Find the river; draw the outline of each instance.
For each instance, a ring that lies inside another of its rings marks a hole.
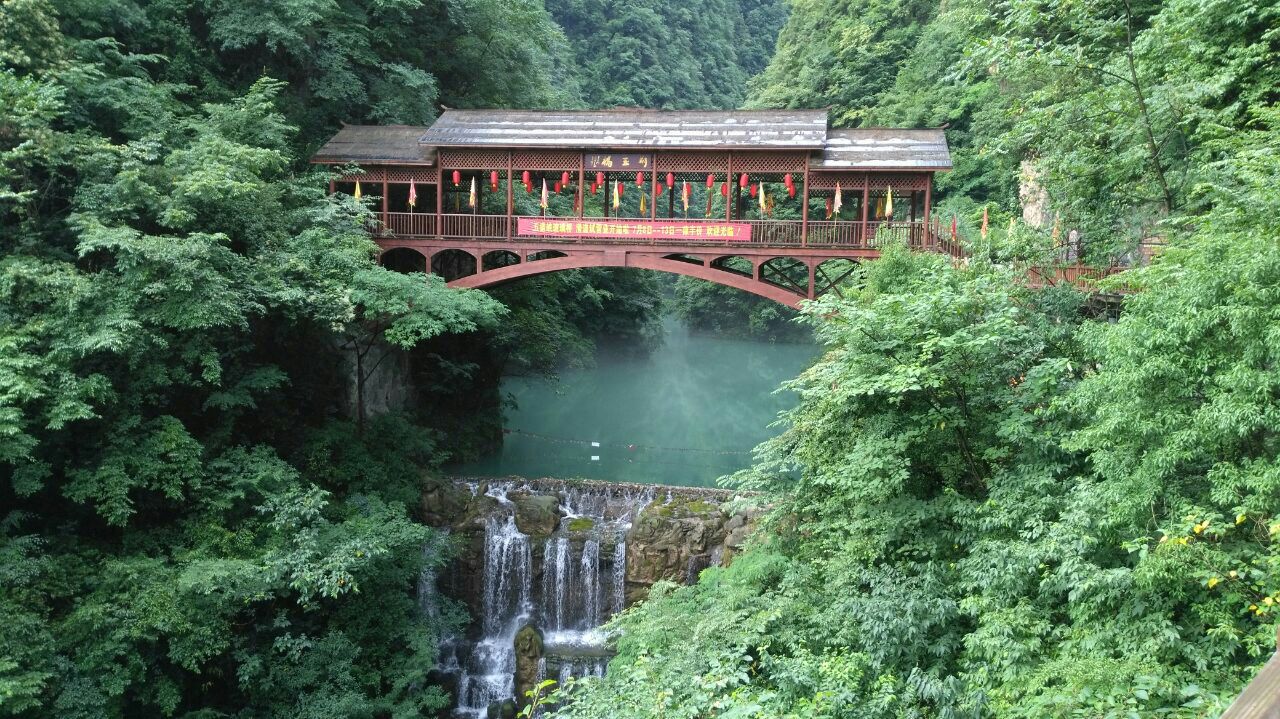
[[[749,466],[753,447],[780,431],[770,425],[796,401],[794,393],[777,391],[782,382],[796,376],[812,362],[819,350],[815,345],[775,343],[720,338],[692,333],[672,317],[664,321],[665,342],[650,355],[638,357],[624,348],[601,347],[595,368],[565,371],[557,381],[526,377],[505,377],[501,390],[512,397],[516,407],[507,411],[506,434],[501,452],[478,461],[446,468],[454,475],[584,478],[690,486],[713,486],[719,477]]]

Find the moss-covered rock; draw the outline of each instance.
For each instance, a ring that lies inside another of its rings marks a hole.
[[[515,523],[519,531],[533,538],[543,539],[554,533],[560,521],[559,499],[556,495],[513,493],[507,496],[515,504]]]

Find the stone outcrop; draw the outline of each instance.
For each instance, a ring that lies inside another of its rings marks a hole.
[[[515,691],[517,705],[522,707],[528,704],[528,694],[539,682],[539,663],[543,656],[544,641],[542,633],[536,626],[526,625],[515,635]]]

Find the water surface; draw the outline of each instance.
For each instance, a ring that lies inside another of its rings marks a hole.
[[[507,433],[502,452],[479,461],[448,468],[451,473],[464,475],[581,478],[708,487],[719,477],[750,465],[750,449],[781,430],[770,427],[780,411],[795,405],[795,394],[775,392],[782,382],[797,375],[817,356],[818,347],[806,344],[777,344],[694,335],[672,318],[665,321],[666,343],[649,356],[639,357],[602,347],[595,368],[563,372],[558,381],[514,376],[503,380],[502,390],[513,397],[516,407],[507,412]]]

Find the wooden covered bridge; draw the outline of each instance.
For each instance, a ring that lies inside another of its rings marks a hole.
[[[952,166],[942,130],[875,129],[829,130],[826,111],[548,111],[446,110],[432,127],[346,126],[313,157],[313,163],[360,167],[332,182],[331,190],[375,199],[379,222],[375,233],[383,264],[400,270],[437,272],[456,287],[485,287],[536,274],[582,267],[635,267],[687,275],[738,288],[793,306],[834,289],[857,261],[874,258],[885,241],[900,240],[918,249],[958,255],[961,248],[931,213],[933,175]]]

